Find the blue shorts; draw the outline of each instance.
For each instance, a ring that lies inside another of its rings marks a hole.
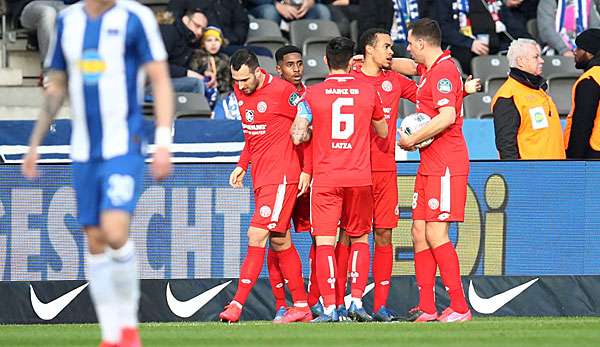
[[[78,221],[82,227],[89,226],[99,226],[100,213],[105,210],[122,210],[131,214],[134,210],[138,199],[142,191],[145,162],[143,156],[133,155],[124,155],[107,160],[92,162],[73,162],[72,167],[73,183],[76,194]]]

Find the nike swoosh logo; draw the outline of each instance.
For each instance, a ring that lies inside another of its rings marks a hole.
[[[175,298],[172,293],[170,287],[170,283],[167,284],[166,291],[166,295],[167,303],[171,311],[176,315],[182,318],[187,318],[193,315],[210,301],[232,282],[231,280],[216,286],[202,293],[191,299],[185,301],[181,301]]]
[[[371,283],[366,286],[363,295],[363,297],[367,294],[374,288],[375,284],[376,283]],[[346,308],[349,308],[351,301],[351,294],[349,294],[344,297],[344,301]]]
[[[51,301],[46,303],[42,303],[38,298],[33,288],[30,283],[30,293],[31,303],[34,311],[38,317],[44,320],[50,320],[54,318],[73,300],[87,287],[89,283],[86,283],[82,285]]]
[[[472,281],[470,281],[469,290],[469,300],[472,307],[478,312],[484,314],[492,314],[512,300],[540,279],[536,278],[527,282],[489,298],[483,298],[479,297],[474,288]]]

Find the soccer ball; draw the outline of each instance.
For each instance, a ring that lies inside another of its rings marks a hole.
[[[400,136],[409,136],[415,133],[431,120],[429,116],[423,113],[414,113],[405,117],[402,121],[400,125]],[[415,146],[417,148],[423,148],[429,145],[433,141],[433,137],[420,143]]]

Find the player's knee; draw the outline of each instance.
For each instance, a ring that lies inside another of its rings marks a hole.
[[[276,251],[281,251],[287,249],[292,246],[291,245],[291,239],[289,239],[285,237],[271,237],[270,240],[270,246]]]
[[[414,244],[426,243],[427,241],[426,235],[425,228],[419,225],[417,225],[413,224],[411,231],[411,233],[412,239]]]
[[[248,245],[252,247],[266,247],[266,243],[268,239],[269,233],[267,230],[256,228],[251,227],[248,231]]]
[[[338,242],[344,245],[350,245],[350,238],[347,234],[344,229],[340,229]]]
[[[87,237],[88,249],[91,254],[99,254],[104,253],[107,245],[106,239],[98,227],[89,227],[85,229]]]
[[[391,229],[382,229],[376,228],[374,231],[374,238],[376,246],[387,246],[392,243],[391,242],[392,237],[392,233]]]

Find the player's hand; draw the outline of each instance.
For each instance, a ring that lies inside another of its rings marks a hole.
[[[160,181],[164,179],[170,175],[172,171],[171,154],[168,148],[162,147],[156,147],[156,149],[153,156],[153,160],[151,165],[151,169],[152,175],[155,180]]]
[[[357,70],[361,68],[364,63],[364,55],[360,54],[356,54],[358,55],[354,55],[351,60],[350,65],[352,68]]]
[[[489,46],[481,41],[479,40],[474,40],[471,49],[472,52],[478,55],[488,55],[489,53]]]
[[[332,2],[331,5],[336,6],[348,6],[350,2],[349,0],[336,0]]]
[[[39,175],[37,168],[37,161],[39,158],[36,148],[30,148],[27,154],[24,156],[23,161],[21,168],[22,173],[26,178],[31,180],[38,177]]]
[[[230,173],[229,184],[234,188],[242,188],[243,186],[243,179],[245,175],[246,171],[240,167],[238,166]]]
[[[410,136],[402,135],[401,134],[400,139],[398,142],[398,146],[407,151],[415,151],[416,149],[415,145],[417,145],[412,141],[412,137]]]
[[[466,93],[471,94],[481,91],[482,87],[480,78],[473,79],[472,75],[469,75],[465,81],[464,86],[464,88]]]
[[[303,172],[300,174],[298,188],[298,197],[304,194],[308,191],[308,189],[310,186],[311,177],[312,176],[307,173]]]

